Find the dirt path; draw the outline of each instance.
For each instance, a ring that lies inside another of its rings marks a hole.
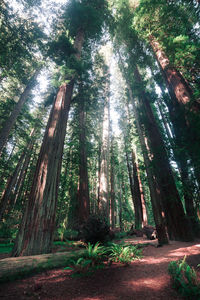
[[[194,243],[171,242],[171,244],[160,248],[151,245],[145,248],[143,253],[144,257],[139,261],[135,261],[129,267],[125,267],[115,264],[108,268],[102,270],[98,270],[92,277],[70,278],[70,271],[61,269],[48,271],[22,280],[18,280],[13,282],[0,285],[0,299],[13,300],[31,300],[35,299],[48,300],[52,299],[59,300],[116,300],[121,299],[134,300],[167,300],[182,299],[171,287],[170,279],[167,272],[168,263],[173,260],[177,260],[182,258],[187,254],[187,260],[190,265],[196,267],[200,262],[200,239]],[[200,279],[200,271],[198,275]]]

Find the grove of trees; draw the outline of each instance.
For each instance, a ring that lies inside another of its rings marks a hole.
[[[2,1],[0,5],[0,174],[0,240],[9,239],[14,241],[12,256],[34,255],[51,252],[54,239],[63,239],[67,234],[76,232],[80,234],[81,230],[91,217],[103,220],[113,230],[128,231],[132,225],[137,231],[148,225],[156,227],[159,245],[167,244],[169,240],[190,241],[200,236],[200,53],[199,27],[200,5],[196,0],[71,0],[62,1],[30,0]]]

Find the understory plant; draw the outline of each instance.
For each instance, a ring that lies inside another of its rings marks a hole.
[[[111,261],[117,262],[121,263],[125,265],[129,265],[134,259],[137,259],[141,257],[141,252],[142,250],[137,248],[136,246],[131,245],[127,245],[117,244],[113,243],[110,247],[109,250],[110,254],[109,255]]]
[[[98,242],[94,245],[93,245],[90,243],[88,243],[86,250],[86,255],[85,253],[86,258],[91,260],[93,266],[97,265],[102,264],[102,263],[105,258],[107,251],[105,247],[100,245],[100,243]]]
[[[172,279],[173,283],[173,287],[177,289],[177,290],[182,296],[187,298],[188,299],[200,299],[200,283],[197,278],[197,276],[195,270],[186,263],[186,256],[182,259],[184,260],[174,261],[170,262],[170,263],[168,267],[168,271]]]
[[[69,266],[64,269],[72,270],[72,277],[86,276],[90,275],[95,271],[93,270],[99,269],[104,267],[104,263],[103,262],[105,259],[106,252],[107,252],[105,247],[101,246],[99,242],[97,242],[94,246],[90,243],[87,244],[86,250],[83,256],[77,259],[70,260],[69,262]]]

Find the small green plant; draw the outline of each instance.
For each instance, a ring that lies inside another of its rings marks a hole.
[[[189,266],[186,262],[186,256],[182,259],[184,260],[174,261],[170,262],[169,266],[168,267],[168,271],[172,279],[173,283],[173,287],[176,288],[181,295],[188,298],[189,299],[200,299],[200,283],[198,282],[196,273],[194,269]]]
[[[105,247],[101,246],[99,242],[98,242],[94,245],[88,243],[86,250],[82,257],[81,257],[77,259],[71,259],[69,262],[69,266],[64,269],[73,270],[72,277],[87,276],[93,274],[94,270],[99,269],[104,267],[104,265],[103,261],[105,258],[106,251]]]
[[[14,244],[12,243],[7,243],[3,244],[0,244],[0,253],[5,254],[11,253],[12,249]]]
[[[141,248],[140,250],[135,247],[131,245],[114,244],[114,242],[109,249],[108,251],[110,252],[109,256],[111,261],[123,263],[124,265],[128,265],[135,259],[137,259],[141,257]]]
[[[86,250],[86,255],[85,253],[86,258],[90,259],[92,262],[92,266],[98,265],[101,264],[104,259],[107,252],[106,248],[103,245],[102,247],[98,241],[95,245],[93,245],[90,243],[88,243]]]
[[[72,270],[72,277],[76,277],[87,276],[91,274],[92,272],[90,271],[91,267],[92,260],[81,257],[76,260],[73,260],[69,261],[69,266],[64,268],[66,270]]]

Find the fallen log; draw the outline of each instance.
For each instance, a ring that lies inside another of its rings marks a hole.
[[[50,269],[59,267],[63,267],[67,265],[69,259],[73,259],[75,257],[81,257],[85,252],[85,250],[75,250],[72,252],[59,252],[51,254],[36,255],[32,256],[15,257],[7,258],[0,260],[0,282],[4,282],[12,280],[26,276],[31,274]]]

